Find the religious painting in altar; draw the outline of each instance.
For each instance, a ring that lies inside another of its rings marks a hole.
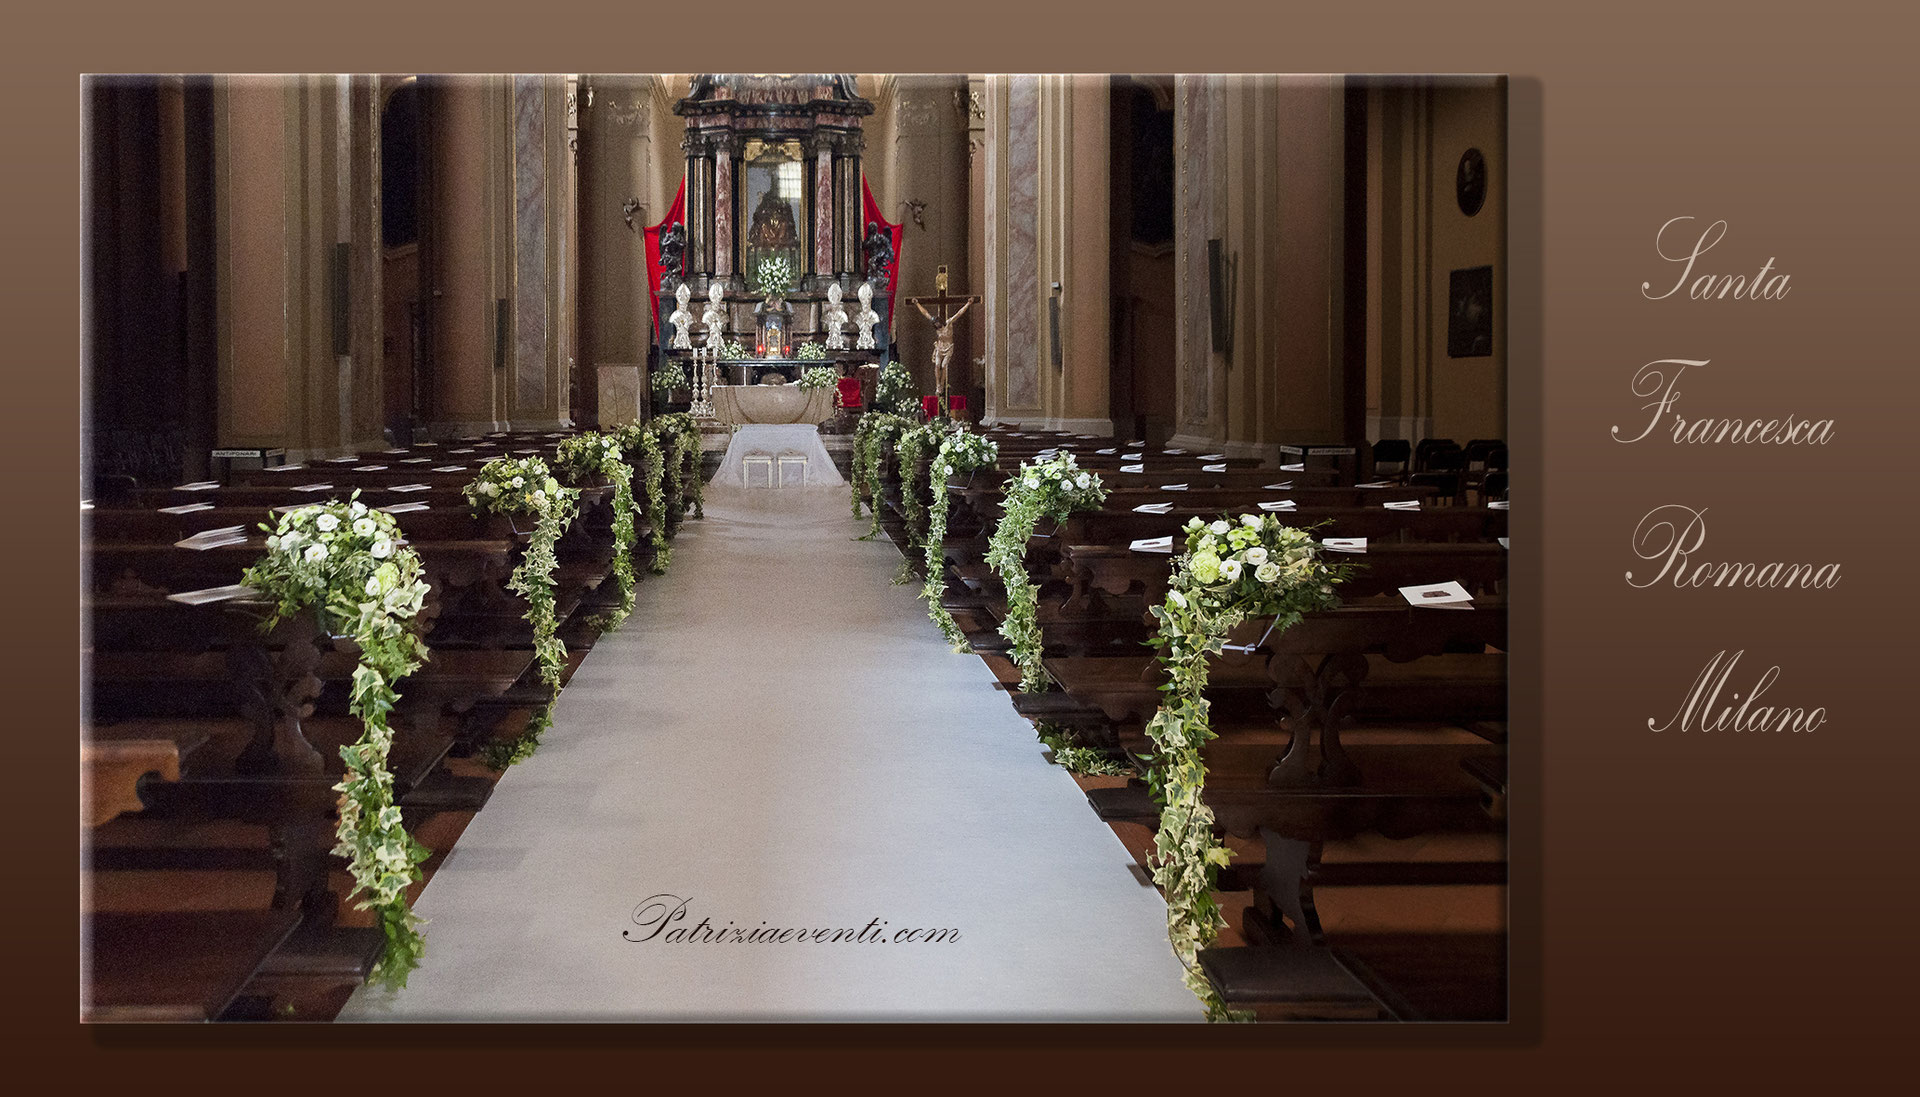
[[[752,279],[767,260],[784,260],[789,271],[804,270],[807,239],[805,212],[807,208],[804,190],[805,169],[799,140],[772,143],[750,138],[743,153],[742,207],[749,211],[741,248],[744,270]]]

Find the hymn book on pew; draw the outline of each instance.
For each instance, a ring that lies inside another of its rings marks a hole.
[[[1428,608],[1472,610],[1472,597],[1457,580],[1444,583],[1400,587],[1399,592],[1410,605]]]

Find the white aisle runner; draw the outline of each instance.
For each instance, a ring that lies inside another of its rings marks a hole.
[[[399,993],[360,988],[340,1020],[1200,1020],[1166,939],[1164,902],[1130,872],[1130,857],[1064,771],[1045,763],[1030,724],[1018,716],[977,659],[949,652],[912,587],[891,585],[900,554],[886,541],[859,542],[844,489],[747,490],[710,487],[705,519],[683,525],[669,573],[642,581],[634,614],[620,631],[602,636],[562,695],[539,752],[506,774],[424,891],[416,911],[427,920],[425,961]],[[652,898],[686,915],[664,927],[636,910]],[[957,930],[957,940],[914,942],[895,938],[908,930]],[[738,940],[760,928],[795,931],[784,943]]]

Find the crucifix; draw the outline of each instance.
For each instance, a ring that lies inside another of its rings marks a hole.
[[[941,264],[936,273],[936,296],[907,298],[934,326],[935,340],[933,351],[935,389],[942,408],[946,407],[949,394],[949,366],[954,350],[953,328],[955,323],[980,297],[976,295],[953,295],[948,293],[946,267]],[[929,310],[929,305],[938,310],[938,315]]]

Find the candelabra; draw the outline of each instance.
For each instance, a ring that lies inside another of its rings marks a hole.
[[[695,347],[692,352],[692,390],[693,396],[690,412],[696,419],[709,420],[713,418],[712,390],[717,380],[717,367],[718,349],[710,347]]]

